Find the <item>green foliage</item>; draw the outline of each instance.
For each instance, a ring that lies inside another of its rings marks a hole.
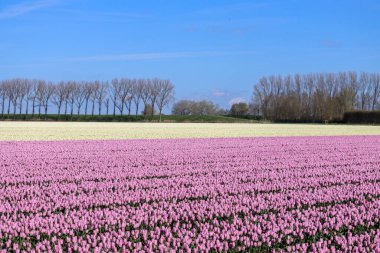
[[[247,115],[248,113],[249,107],[248,109],[248,104],[244,102],[239,102],[241,103],[236,103],[232,105],[230,110],[230,114],[234,116],[236,115],[239,116],[243,115]]]

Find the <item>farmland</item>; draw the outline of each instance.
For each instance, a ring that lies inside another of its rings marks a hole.
[[[380,136],[334,136],[217,138],[181,139],[117,140],[33,141],[0,141],[0,249],[44,252],[50,250],[54,251],[101,252],[113,251],[190,252],[208,251],[295,252],[317,251],[370,252],[379,251],[380,231]],[[302,125],[231,125],[231,127],[215,125],[215,132],[207,125],[190,124],[183,132],[176,132],[176,124],[157,138],[168,138],[192,135],[195,128],[199,136],[206,133],[216,138],[217,134],[234,135],[234,127],[245,129],[242,135],[250,133],[247,129],[259,129],[254,134],[264,133],[274,134],[274,127],[282,135],[298,135],[308,133],[312,135],[323,135],[325,130],[317,130],[314,125],[304,126],[306,132],[298,132]],[[334,126],[320,126],[329,128],[330,134],[373,134],[377,127],[343,126],[334,130]],[[79,128],[75,134],[70,130],[63,134],[53,130],[61,139],[86,138],[98,136]],[[32,136],[31,139],[46,138],[50,140],[51,128]],[[117,137],[125,136],[121,129],[125,130],[129,128],[115,124],[114,132]],[[21,130],[15,129],[14,140],[27,139]],[[144,137],[151,138],[157,131],[148,132]],[[9,136],[1,131],[2,140],[7,140]],[[24,128],[35,127],[39,124],[30,124]],[[100,123],[96,131],[102,132]],[[107,139],[111,134],[99,136]]]
[[[246,137],[269,136],[324,136],[347,135],[375,135],[380,133],[380,126],[364,125],[332,125],[310,124],[259,124],[237,123],[232,124],[224,123],[162,123],[158,124],[154,123],[118,123],[74,122],[0,122],[0,140],[12,141],[23,140],[78,140],[145,139],[187,138],[206,138],[229,137]]]

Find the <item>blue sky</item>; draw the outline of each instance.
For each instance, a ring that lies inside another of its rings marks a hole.
[[[227,108],[231,100],[250,99],[253,85],[263,75],[355,70],[360,71],[380,71],[380,2],[376,0],[320,0],[316,1],[306,0],[248,1],[206,0],[166,1],[162,0],[140,1],[115,0],[111,1],[84,0],[0,1],[0,79],[16,77],[41,78],[54,81],[65,80],[109,80],[115,77],[157,77],[170,79],[176,84],[176,99],[209,99]]]

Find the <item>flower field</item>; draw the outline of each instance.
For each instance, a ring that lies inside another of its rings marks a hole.
[[[267,124],[231,123],[133,123],[107,122],[0,122],[0,140],[12,140],[16,141],[21,140],[86,140],[137,139],[198,138],[243,137],[274,136],[309,136],[364,135],[376,135],[380,133],[380,126],[362,125],[333,125],[311,124]]]
[[[0,249],[4,252],[12,251],[37,252],[195,252],[209,251],[292,252],[379,252],[380,247],[380,136],[366,136],[219,138],[181,139],[62,141],[0,141]]]

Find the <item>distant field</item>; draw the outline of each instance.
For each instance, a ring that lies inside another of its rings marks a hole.
[[[73,122],[0,122],[0,140],[91,140],[114,139],[136,139],[189,138],[242,137],[269,136],[325,136],[348,135],[380,135],[380,126],[360,125],[334,125],[312,124],[259,124],[237,123],[232,124],[216,123],[121,123]]]

